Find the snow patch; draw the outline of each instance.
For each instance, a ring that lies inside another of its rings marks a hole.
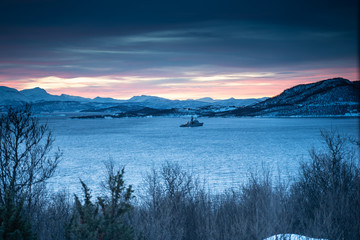
[[[294,234],[278,234],[265,239],[263,240],[328,240],[326,239],[322,239],[312,238],[300,235]]]

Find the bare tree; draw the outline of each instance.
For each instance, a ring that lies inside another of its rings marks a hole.
[[[53,157],[49,157],[54,140],[49,129],[46,124],[41,124],[38,119],[31,116],[31,106],[25,105],[18,108],[10,108],[7,113],[0,117],[0,205],[2,214],[0,221],[2,234],[6,238],[6,234],[11,234],[7,231],[18,234],[22,234],[21,231],[17,231],[16,227],[10,225],[19,225],[11,222],[16,216],[24,218],[24,215],[30,214],[36,199],[40,193],[39,189],[41,189],[49,178],[53,175],[60,160],[61,154],[59,150],[55,152]]]
[[[299,180],[292,185],[291,201],[293,202],[295,217],[295,231],[301,232],[308,235],[333,239],[359,239],[360,214],[359,197],[360,175],[359,168],[356,164],[355,155],[350,146],[347,138],[334,131],[322,131],[321,134],[326,147],[323,151],[313,150],[310,152],[311,162],[306,162],[301,165]]]

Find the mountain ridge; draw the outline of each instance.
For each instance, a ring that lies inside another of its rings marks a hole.
[[[333,78],[313,83],[305,84],[300,84],[285,90],[279,94],[270,98],[248,99],[238,99],[232,98],[220,100],[213,99],[209,97],[197,99],[177,100],[172,100],[160,97],[146,95],[134,96],[127,100],[121,100],[97,97],[93,99],[74,96],[64,94],[60,95],[52,95],[48,93],[44,89],[36,88],[19,91],[15,89],[6,87],[0,87],[0,110],[5,110],[4,106],[20,104],[26,102],[31,102],[35,112],[91,112],[99,114],[98,118],[107,115],[115,117],[174,116],[193,115],[211,117],[227,117],[231,116],[240,117],[255,117],[314,116],[359,116],[360,109],[359,104],[360,81],[352,81],[342,78]]]
[[[111,109],[113,104],[118,104],[139,105],[144,107],[157,108],[163,108],[167,109],[176,108],[203,107],[212,104],[222,106],[230,104],[230,105],[243,106],[256,103],[263,100],[263,97],[259,100],[254,98],[252,99],[237,99],[233,98],[221,100],[216,100],[212,99],[211,103],[204,101],[191,99],[183,100],[172,100],[160,97],[146,95],[134,96],[127,100],[121,100],[110,98],[97,97],[92,99],[64,94],[58,95],[54,95],[47,93],[47,91],[38,87],[19,91],[13,88],[3,87],[0,90],[0,96],[4,96],[0,100],[0,105],[14,105],[24,103],[31,103],[34,105],[39,105],[46,102],[47,106],[51,102],[64,102],[62,105],[70,105],[66,102],[79,102],[79,105],[86,106],[86,102],[93,105],[99,104],[105,105],[101,107],[106,108],[105,104],[110,104]],[[89,106],[89,110],[94,107]]]
[[[343,78],[334,78],[308,84],[301,84],[285,90],[280,94],[259,103],[232,111],[231,114],[238,116],[311,116],[342,115],[359,113],[359,94],[360,90],[358,81],[353,82]]]

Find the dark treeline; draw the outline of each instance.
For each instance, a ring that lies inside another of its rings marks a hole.
[[[0,118],[0,239],[101,239],[190,240],[198,240],[264,239],[270,236],[283,233],[293,233],[312,237],[330,239],[360,239],[360,178],[359,163],[355,151],[359,151],[359,143],[332,131],[321,131],[324,148],[310,150],[309,160],[300,164],[298,177],[290,181],[280,179],[275,182],[270,172],[265,171],[260,175],[251,174],[246,184],[220,193],[210,193],[198,177],[170,161],[164,163],[160,169],[153,169],[144,179],[141,193],[137,193],[135,198],[132,188],[124,183],[124,168],[117,169],[110,160],[105,166],[108,171],[102,183],[104,191],[102,196],[92,196],[91,190],[80,180],[79,185],[83,192],[81,196],[71,195],[64,191],[50,193],[46,191],[46,181],[52,177],[61,158],[61,152],[51,150],[54,139],[46,125],[40,124],[36,118],[31,117],[30,107],[26,106],[20,109],[11,109]]]

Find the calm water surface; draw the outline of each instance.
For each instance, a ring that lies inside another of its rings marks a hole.
[[[308,151],[313,147],[321,147],[320,129],[335,129],[342,133],[358,138],[359,134],[359,119],[327,118],[219,118],[199,119],[204,123],[204,127],[194,128],[180,128],[179,125],[189,120],[184,118],[130,118],[128,119],[49,119],[48,123],[56,138],[54,145],[63,151],[63,157],[56,176],[51,180],[50,185],[55,191],[66,187],[70,192],[79,192],[80,188],[79,179],[85,181],[97,194],[100,190],[99,184],[104,175],[104,161],[112,159],[121,165],[125,165],[127,183],[139,188],[144,177],[153,167],[158,168],[166,161],[177,162],[186,169],[206,179],[209,188],[215,191],[238,186],[246,180],[250,172],[260,171],[264,165],[277,176],[287,177],[296,176],[300,161],[308,159]]]

